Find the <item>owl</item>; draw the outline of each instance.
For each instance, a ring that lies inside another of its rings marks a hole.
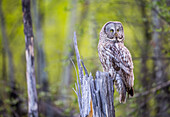
[[[114,83],[116,88],[119,93],[119,102],[121,103],[125,103],[126,101],[126,92],[127,92],[129,97],[129,95],[133,96],[134,94],[133,86],[134,84],[133,64],[130,52],[129,51],[124,45],[124,31],[121,22],[115,21],[112,21],[108,22],[103,26],[101,30],[100,35],[98,46],[98,52],[99,58],[103,67],[103,71],[105,72],[109,72],[110,76],[114,79]]]

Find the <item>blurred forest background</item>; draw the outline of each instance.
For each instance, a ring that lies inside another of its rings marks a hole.
[[[73,31],[77,31],[77,35],[79,50],[85,64],[88,69],[94,76],[97,70],[103,71],[98,56],[97,46],[99,38],[99,34],[102,27],[107,21],[119,21],[123,23],[125,34],[125,44],[132,54],[134,64],[135,84],[135,96],[127,100],[126,104],[120,104],[118,100],[118,93],[115,91],[115,107],[116,117],[170,117],[170,0],[87,0],[31,0],[31,9],[33,24],[33,29],[35,40],[35,62],[37,87],[39,104],[39,115],[43,117],[78,116],[79,111],[77,99],[76,95],[73,90],[76,77],[74,68],[70,61],[71,57],[76,64],[73,43]],[[22,17],[22,9],[21,0],[0,0],[0,83],[0,117],[23,117],[27,116],[27,96],[26,73],[25,46],[25,41]]]

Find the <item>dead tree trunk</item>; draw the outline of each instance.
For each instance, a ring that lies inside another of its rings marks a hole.
[[[24,27],[25,38],[26,50],[26,66],[27,66],[26,70],[27,82],[28,98],[28,116],[31,117],[38,117],[38,106],[37,101],[38,101],[37,97],[36,84],[35,74],[34,57],[34,44],[33,42],[34,40],[32,28],[32,22],[30,8],[30,0],[22,0],[23,19]]]
[[[94,80],[93,77],[91,74],[89,75],[83,61],[81,61],[79,52],[77,44],[76,33],[74,33],[74,43],[75,51],[77,59],[78,70],[79,72],[79,78],[78,80],[78,75],[77,78],[77,84],[75,84],[76,90],[74,90],[76,93],[78,97],[78,100],[80,112],[80,116],[83,117],[91,117],[93,114],[93,117],[115,117],[114,102],[114,98],[113,94],[114,94],[113,80],[110,78],[109,73],[97,71],[96,73],[96,77]],[[84,68],[85,74],[85,75],[83,74],[83,70]],[[90,112],[92,112],[92,115],[90,115]],[[79,80],[80,79],[80,82],[79,84]],[[92,105],[90,104],[91,102],[92,104]],[[83,68],[81,67],[83,66]],[[81,65],[82,63],[82,66]]]

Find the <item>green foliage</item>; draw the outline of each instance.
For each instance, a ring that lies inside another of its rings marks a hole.
[[[146,91],[146,87],[143,87],[141,78],[146,74],[141,72],[142,60],[141,55],[143,46],[145,46],[145,30],[143,22],[148,21],[150,22],[150,26],[149,33],[153,33],[154,30],[162,34],[162,52],[166,58],[170,56],[170,48],[169,44],[170,40],[170,12],[170,8],[165,0],[154,2],[150,0],[145,0],[147,6],[141,6],[146,8],[149,19],[142,17],[140,4],[134,0],[84,0],[77,0],[76,18],[75,16],[76,23],[74,27],[72,27],[72,32],[74,29],[77,33],[78,45],[81,56],[89,72],[91,72],[94,76],[97,70],[103,71],[98,56],[97,46],[99,38],[99,34],[102,27],[107,21],[121,21],[124,27],[125,39],[125,44],[130,51],[132,55],[134,63],[135,84],[134,88],[136,93],[141,93]],[[66,54],[74,51],[72,39],[74,37],[68,37],[70,31],[69,29],[71,13],[74,8],[72,4],[72,0],[38,0],[38,7],[43,12],[42,19],[43,42],[45,55],[46,65],[45,70],[48,74],[49,92],[39,91],[37,96],[42,99],[49,97],[55,106],[65,109],[64,114],[68,115],[73,109],[77,113],[79,113],[78,104],[76,95],[72,89],[76,79],[76,73],[72,66],[71,70],[71,78],[69,86],[62,88],[62,79],[65,72],[63,68],[70,63],[70,59]],[[5,21],[9,47],[13,55],[14,67],[14,74],[20,97],[24,100],[25,106],[27,102],[27,90],[26,75],[25,47],[25,43],[22,18],[22,14],[21,1],[3,0],[2,5]],[[117,117],[132,116],[138,116],[139,107],[136,98],[128,99],[126,104],[120,104],[118,99],[119,95],[115,90],[115,101],[116,115]],[[11,111],[10,106],[11,103],[15,104],[19,100],[10,100],[7,94],[10,90],[9,83],[9,74],[8,61],[6,63],[7,79],[4,79],[1,72],[0,73],[0,85],[3,84],[0,88],[0,101],[3,100],[3,106],[0,105],[0,111],[6,108],[8,115]],[[159,17],[163,23],[161,27],[157,29],[153,28],[152,15],[152,10],[154,7]],[[152,59],[146,61],[149,75],[147,77],[147,81],[153,82],[151,86],[156,86],[152,78],[154,63]],[[152,116],[156,115],[155,106],[155,98],[151,97],[150,101],[148,101]],[[3,71],[2,60],[2,46],[2,35],[0,32],[0,71]],[[152,57],[152,53],[154,46],[151,41],[148,41],[149,49],[149,57]],[[67,104],[64,103],[61,94],[62,93],[68,95],[65,97]],[[167,68],[165,72],[169,72],[170,67],[167,64]],[[71,57],[75,63],[75,56],[71,56]],[[166,79],[170,80],[170,75],[168,74]],[[37,90],[41,89],[40,85],[37,85]],[[159,90],[155,95],[159,95]],[[8,60],[7,55],[6,56],[6,61]],[[34,22],[32,27],[35,27]],[[35,60],[37,57],[35,53]],[[32,7],[32,13],[34,12]],[[166,60],[165,63],[169,63]],[[35,35],[35,28],[34,30],[33,29]]]

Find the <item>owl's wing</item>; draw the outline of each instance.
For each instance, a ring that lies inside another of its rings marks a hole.
[[[119,46],[119,48],[118,48],[113,45],[109,45],[104,47],[105,51],[105,53],[113,59],[115,64],[128,74],[130,75],[132,70],[133,70],[133,64],[130,52],[129,51],[125,46]]]

